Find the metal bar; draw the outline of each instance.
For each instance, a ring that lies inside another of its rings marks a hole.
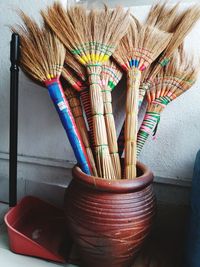
[[[17,201],[17,157],[18,123],[18,88],[19,66],[18,68],[19,60],[19,35],[14,33],[12,35],[10,46],[10,59],[11,63],[10,72],[10,135],[9,158],[9,206],[12,207],[16,205]]]

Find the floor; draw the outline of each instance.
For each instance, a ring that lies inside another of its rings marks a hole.
[[[184,223],[187,210],[185,207],[179,206],[175,207],[170,205],[164,205],[161,203],[158,208],[157,216],[152,233],[145,245],[143,249],[138,256],[135,263],[132,267],[182,267],[181,263],[184,239],[184,231],[185,225]],[[0,203],[0,254],[1,266],[8,267],[21,267],[25,266],[34,267],[74,267],[75,265],[66,264],[64,265],[50,262],[31,257],[23,256],[12,253],[9,249],[9,244],[5,225],[3,222],[3,216],[6,212],[9,207]]]

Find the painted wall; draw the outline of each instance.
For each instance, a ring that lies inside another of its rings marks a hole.
[[[163,112],[162,120],[159,126],[157,137],[154,141],[150,140],[146,145],[141,155],[140,160],[149,165],[156,175],[164,178],[183,179],[190,179],[192,174],[193,165],[196,153],[200,146],[200,125],[199,121],[200,111],[200,80],[190,91],[170,105],[170,107]],[[52,166],[60,167],[54,162],[62,162],[61,167],[67,167],[72,166],[68,163],[74,162],[74,158],[73,154],[54,108],[49,99],[48,93],[45,89],[34,84],[20,72],[19,109],[19,153],[22,159],[19,163],[28,161],[28,165],[36,161],[35,168],[31,168],[31,180],[43,179],[47,181],[56,183],[54,175],[46,174],[42,173],[42,178],[37,176],[38,163],[46,161],[52,162]],[[8,177],[8,166],[7,162],[8,154],[9,108],[9,44],[11,35],[7,25],[12,25],[19,22],[15,9],[20,8],[28,14],[35,18],[39,18],[38,11],[49,3],[53,2],[53,0],[26,0],[22,1],[18,0],[1,0],[0,3],[0,181],[3,176]],[[190,50],[198,50],[200,56],[200,24],[198,24],[187,39],[187,43]],[[115,94],[114,105],[115,115],[120,126],[123,116],[120,108],[124,91],[122,87]],[[149,8],[148,6],[135,6],[133,9],[135,15],[139,18],[144,18]],[[20,165],[19,178],[24,179],[28,179],[28,169]],[[126,1],[127,5],[134,1]],[[62,173],[63,180],[66,178]]]

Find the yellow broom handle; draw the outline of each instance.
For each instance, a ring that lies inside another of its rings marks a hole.
[[[125,178],[128,179],[136,178],[136,164],[137,156],[136,158],[137,146],[137,120],[138,108],[139,88],[140,84],[141,74],[140,70],[134,68],[130,70],[129,71],[127,75],[127,86],[126,107],[125,132],[125,170],[124,168],[125,174]]]

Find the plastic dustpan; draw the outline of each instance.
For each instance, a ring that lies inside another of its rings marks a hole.
[[[7,226],[10,245],[11,250],[16,253],[26,255],[33,256],[45,259],[62,263],[67,262],[73,263],[77,263],[77,259],[74,255],[73,249],[72,242],[68,235],[66,231],[66,226],[64,218],[64,214],[63,210],[59,209],[52,205],[32,196],[29,196],[22,199],[16,207],[11,208],[5,216],[5,222]],[[71,254],[73,255],[71,259]]]

